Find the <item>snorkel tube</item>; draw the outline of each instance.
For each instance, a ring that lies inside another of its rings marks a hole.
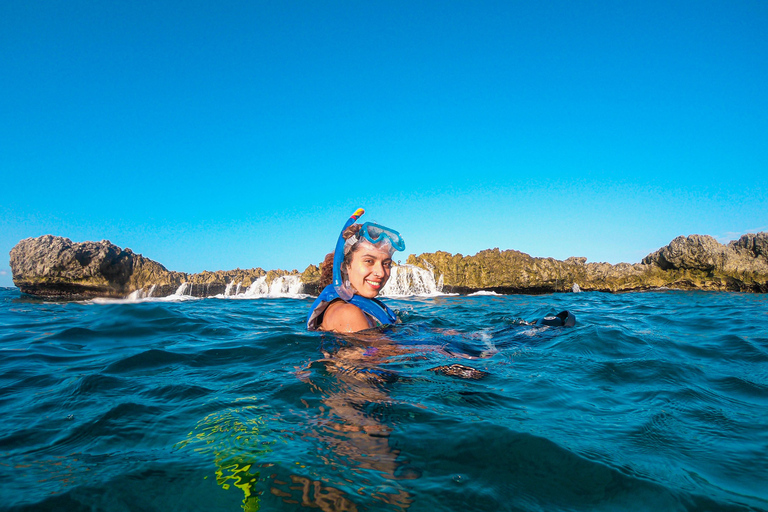
[[[355,293],[345,286],[343,280],[341,273],[341,268],[344,258],[344,244],[345,246],[344,232],[362,216],[365,212],[363,208],[358,208],[352,215],[343,226],[338,239],[334,253],[333,268],[333,286],[339,297],[346,301],[350,300]]]

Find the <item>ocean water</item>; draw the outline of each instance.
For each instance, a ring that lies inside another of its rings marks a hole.
[[[238,511],[242,510],[577,511],[717,511],[768,510],[768,299],[767,295],[668,291],[616,294],[588,293],[535,296],[433,296],[386,299],[400,313],[404,324],[369,336],[347,337],[307,332],[303,326],[312,298],[175,298],[128,301],[48,302],[21,295],[16,289],[0,289],[0,511]],[[574,328],[536,328],[519,323],[567,309],[578,317]]]

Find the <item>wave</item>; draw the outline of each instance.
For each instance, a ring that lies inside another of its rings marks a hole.
[[[200,293],[197,287],[206,286],[187,282],[181,284],[173,294],[165,296],[154,296],[159,288],[155,285],[135,291],[123,299],[107,298],[92,299],[84,302],[100,304],[158,302],[175,302],[205,298],[230,299],[251,299],[274,298],[305,299],[312,296],[307,290],[299,275],[284,275],[273,279],[269,284],[265,275],[248,285],[233,281],[227,284],[223,293],[213,294]],[[446,295],[443,291],[443,275],[436,280],[433,271],[407,264],[393,267],[390,278],[380,293],[380,297],[411,297],[418,296],[425,297]]]
[[[407,264],[393,267],[391,275],[387,283],[381,291],[380,296],[385,297],[431,296],[442,295],[443,283],[443,275],[436,282],[433,270],[426,270],[416,266]]]

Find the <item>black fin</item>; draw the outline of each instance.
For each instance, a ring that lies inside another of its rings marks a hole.
[[[550,326],[573,327],[576,322],[575,316],[566,310],[559,313],[553,316],[548,316],[538,320],[535,323],[535,325],[542,326]]]

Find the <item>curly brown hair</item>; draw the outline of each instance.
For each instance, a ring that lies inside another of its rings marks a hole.
[[[333,263],[335,252],[331,252],[326,255],[320,266],[321,275],[319,283],[321,287],[329,286],[333,280]],[[345,240],[349,239],[353,235],[357,236],[361,228],[360,224],[353,224],[344,231],[343,236]],[[346,265],[350,263],[352,255],[357,248],[357,244],[355,244],[350,251],[346,254],[342,265]]]
[[[333,277],[333,265],[334,251],[326,255],[322,263],[320,263],[320,268],[321,276],[319,282],[320,287],[323,288],[331,284]]]

